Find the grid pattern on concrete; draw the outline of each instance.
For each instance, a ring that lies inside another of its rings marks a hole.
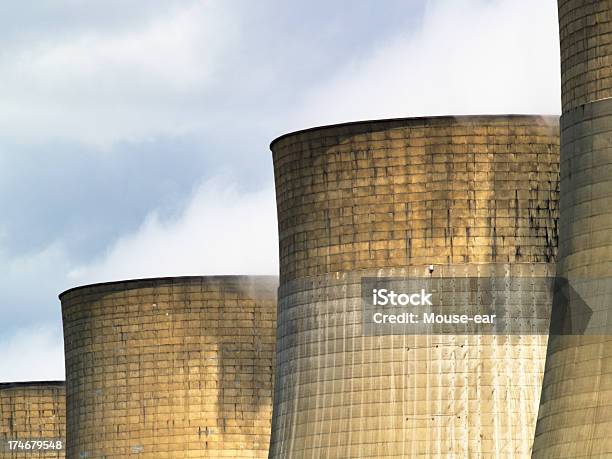
[[[562,100],[564,112],[595,101],[612,97],[612,0],[558,0],[561,50],[562,82]]]
[[[5,459],[48,458],[65,458],[65,430],[66,426],[65,411],[65,383],[52,381],[48,382],[6,383],[0,384],[0,458]],[[62,444],[60,449],[43,449],[29,450],[25,449],[25,442],[32,440],[53,441],[56,447],[59,440]],[[11,450],[8,441],[19,441],[23,443],[22,448]]]
[[[551,336],[549,346],[534,448],[534,458],[587,458],[610,457],[612,453],[612,336],[612,312],[610,308],[612,263],[612,223],[610,202],[612,197],[612,100],[601,100],[565,112],[562,119],[560,223],[558,275],[566,277],[579,287],[579,294],[592,311],[584,336]]]
[[[558,182],[559,176],[557,119],[525,116],[494,116],[490,117],[446,117],[358,123],[314,129],[284,136],[273,143],[280,243],[279,336],[277,346],[277,374],[271,448],[271,458],[450,457],[526,457],[531,451],[545,355],[546,336],[362,336],[357,288],[361,276],[427,276],[430,263],[436,276],[533,276],[552,275],[556,255]],[[550,304],[533,304],[533,308],[550,308]]]
[[[289,283],[281,289],[278,366],[273,434],[272,457],[289,458],[524,457],[530,456],[540,392],[547,336],[543,335],[521,336],[464,336],[450,335],[410,336],[404,335],[364,336],[361,327],[360,275],[317,276]],[[515,274],[525,277],[546,275],[551,265],[539,264],[519,271],[507,265]],[[474,270],[480,277],[499,276],[501,265],[480,265]],[[439,275],[466,276],[466,265],[438,267]],[[378,270],[375,274],[400,277],[418,275],[417,269]],[[535,309],[549,310],[551,304],[534,301],[530,306]]]
[[[267,458],[271,420],[275,343],[277,278],[227,276],[140,280],[90,286],[72,290],[61,295],[66,353],[68,442],[67,457],[144,458]]]
[[[311,130],[280,138],[273,144],[280,241],[281,282],[301,277],[325,274],[330,272],[430,264],[498,262],[551,262],[557,246],[556,236],[559,165],[558,118],[514,117],[493,117],[429,118],[355,124]]]

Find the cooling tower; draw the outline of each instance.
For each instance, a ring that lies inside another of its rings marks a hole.
[[[193,458],[262,458],[267,456],[271,422],[276,322],[276,301],[277,277],[248,276],[164,278],[126,281],[79,287],[61,294],[66,359],[67,419],[68,430],[67,457],[72,459],[133,457],[162,459]]]
[[[362,277],[415,277],[449,279],[475,278],[473,294],[492,278],[526,278],[525,290],[554,275],[559,167],[557,118],[530,116],[469,116],[404,119],[352,123],[312,129],[285,135],[272,142],[278,210],[281,283],[279,293],[276,385],[270,458],[281,459],[322,458],[489,457],[525,457],[531,453],[545,357],[546,334],[505,335],[423,334],[365,335],[360,301]],[[547,319],[551,301],[526,291],[522,306]]]
[[[65,458],[65,385],[63,381],[44,382],[0,383],[0,459],[49,458]]]
[[[571,295],[557,295],[553,307],[553,322],[557,323],[558,333],[551,332],[534,446],[534,457],[547,458],[612,457],[612,200],[612,36],[612,1],[558,0],[561,47],[562,89],[560,209],[558,276],[571,286]]]

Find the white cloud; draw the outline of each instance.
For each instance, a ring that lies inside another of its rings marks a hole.
[[[192,275],[247,274],[278,274],[278,255],[276,215],[273,186],[254,192],[242,193],[229,177],[218,177],[204,183],[196,189],[184,211],[171,220],[162,220],[155,211],[149,215],[138,230],[117,240],[101,258],[89,264],[75,267],[70,263],[61,247],[53,245],[40,252],[2,263],[3,289],[10,293],[12,284],[21,285],[31,283],[36,286],[36,293],[32,294],[20,288],[13,293],[24,297],[4,297],[7,303],[3,313],[6,318],[20,301],[38,301],[38,317],[59,316],[60,305],[55,296],[63,289],[89,283],[146,277]],[[61,323],[55,322],[36,324],[8,332],[0,341],[0,348],[5,358],[0,366],[0,381],[50,380],[64,378],[64,362]]]
[[[189,204],[177,218],[167,221],[161,221],[156,212],[150,214],[136,233],[126,235],[114,243],[104,256],[91,264],[74,269],[69,275],[75,283],[89,283],[133,278],[190,275],[259,274],[278,274],[278,254],[276,216],[274,193],[272,186],[258,192],[240,193],[230,179],[221,177],[207,181],[196,190]]]
[[[60,243],[53,243],[39,251],[11,257],[5,254],[0,246],[0,291],[4,292],[0,306],[0,314],[4,317],[10,317],[16,323],[56,320],[60,318],[60,306],[56,295],[67,285],[65,273],[72,264]]]
[[[432,0],[428,3],[421,31],[410,36],[398,36],[370,54],[341,69],[331,80],[310,92],[304,103],[304,110],[297,113],[291,124],[295,128],[353,120],[428,115],[491,114],[513,113],[560,114],[560,73],[556,2],[551,0]]]
[[[494,113],[559,113],[559,58],[556,1],[548,0],[429,0],[420,30],[389,37],[381,30],[381,45],[373,48],[364,44],[351,50],[325,73],[305,87],[292,87],[287,90],[296,96],[292,106],[270,107],[261,101],[273,100],[276,89],[291,84],[287,72],[302,63],[308,70],[309,56],[301,63],[299,43],[288,42],[297,50],[283,61],[274,61],[277,54],[261,36],[254,35],[240,2],[188,0],[148,15],[130,28],[77,29],[72,36],[42,37],[10,52],[0,52],[0,136],[24,142],[44,143],[54,139],[105,147],[124,141],[138,141],[202,131],[227,120],[234,124],[237,109],[247,125],[260,121],[263,113],[274,118],[267,123],[281,130],[348,120],[441,114]],[[235,92],[242,106],[230,112],[224,104]],[[259,60],[249,61],[255,50]],[[239,48],[248,56],[233,54]],[[274,4],[265,4],[261,8],[274,9]]]
[[[31,142],[45,142],[56,139],[105,147],[121,141],[148,139],[161,135],[172,135],[189,130],[194,124],[194,112],[198,107],[196,96],[204,91],[211,82],[223,52],[236,37],[237,21],[217,2],[184,2],[182,8],[167,11],[163,9],[155,18],[135,24],[132,29],[103,31],[79,30],[74,36],[44,37],[37,42],[0,54],[0,136]]]
[[[0,348],[3,356],[0,368],[0,382],[51,380],[61,380],[65,379],[64,364],[64,351],[61,330],[54,326],[43,324],[17,330],[13,333],[0,339]]]
[[[72,33],[25,36],[23,44],[0,49],[0,138],[3,144],[43,145],[46,152],[56,139],[74,146],[82,155],[119,144],[122,154],[130,154],[129,142],[139,143],[164,136],[199,135],[197,149],[223,155],[227,167],[248,168],[240,157],[258,150],[263,154],[273,134],[329,123],[363,119],[431,115],[482,113],[560,113],[559,57],[556,2],[552,0],[429,0],[421,28],[397,35],[385,29],[364,35],[378,38],[374,45],[357,33],[351,49],[335,49],[338,61],[325,72],[315,65],[313,54],[330,55],[326,47],[311,48],[308,36],[284,40],[273,33],[293,27],[284,16],[245,14],[240,2],[187,0],[154,10],[129,27],[79,27]],[[243,193],[227,177],[208,181],[196,189],[181,213],[174,219],[162,219],[156,211],[149,214],[138,230],[115,240],[99,258],[78,266],[62,241],[48,241],[46,249],[12,259],[0,249],[0,288],[4,293],[5,329],[59,317],[56,293],[79,284],[131,278],[185,275],[228,274],[276,274],[278,269],[277,227],[272,184],[260,192]],[[54,379],[63,366],[60,323],[54,328],[24,328],[0,342],[0,347],[12,363],[0,366],[0,379]],[[141,174],[134,182],[154,179],[145,155]],[[266,27],[272,38],[265,37],[257,21],[273,17],[280,22]],[[298,79],[295,74],[314,70],[317,78]],[[305,24],[317,34],[315,14]],[[69,172],[57,179],[58,187],[71,178]],[[275,2],[256,6],[276,11]],[[16,173],[7,165],[0,175]],[[84,230],[76,225],[69,230],[74,233]],[[78,202],[70,212],[79,213]],[[117,168],[127,166],[117,159]],[[84,204],[91,206],[90,193]],[[31,167],[48,167],[41,162]]]
[[[275,201],[273,187],[249,193],[240,192],[230,177],[218,177],[205,182],[194,191],[187,206],[175,219],[162,220],[155,211],[151,213],[136,232],[123,236],[112,245],[105,255],[89,264],[75,267],[59,244],[53,244],[39,252],[13,259],[2,259],[0,272],[4,280],[0,285],[5,293],[3,315],[8,318],[21,303],[36,302],[35,306],[22,319],[34,314],[41,320],[59,317],[60,306],[56,296],[60,291],[82,284],[145,277],[192,275],[247,274],[278,274],[278,252]],[[0,341],[0,349],[5,357],[0,367],[0,381],[50,380],[64,378],[64,362],[61,323],[54,321],[9,331]],[[24,284],[36,286],[33,292],[23,289]]]

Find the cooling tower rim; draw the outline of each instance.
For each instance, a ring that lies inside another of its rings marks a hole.
[[[275,281],[277,287],[279,283],[279,276],[273,275],[211,275],[197,276],[177,276],[155,277],[135,278],[120,280],[86,284],[70,288],[60,293],[58,297],[61,301],[64,296],[75,291],[86,289],[101,287],[111,287],[123,284],[136,284],[142,282],[181,282],[201,280],[218,281],[235,281],[260,280]]]
[[[53,387],[65,387],[65,381],[52,380],[50,381],[31,381],[9,382],[0,382],[0,391],[5,390],[19,388],[30,388]]]
[[[410,117],[403,117],[361,120],[351,121],[310,127],[289,132],[281,135],[272,140],[269,147],[272,151],[274,145],[285,138],[297,135],[321,130],[360,125],[413,121],[415,122],[433,120],[438,121],[447,120],[451,121],[457,119],[465,121],[484,119],[512,119],[525,118],[559,120],[560,115],[554,114],[482,114],[480,115],[441,115]]]

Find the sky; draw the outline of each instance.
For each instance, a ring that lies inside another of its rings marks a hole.
[[[272,0],[38,0],[37,2],[0,2],[0,285],[0,381],[64,379],[64,371],[60,305],[56,295],[76,285],[130,278],[185,275],[242,274],[278,274],[277,228],[270,141],[284,133],[313,126],[364,119],[432,115],[513,113],[560,114],[560,79],[556,0],[311,0],[307,2]]]

